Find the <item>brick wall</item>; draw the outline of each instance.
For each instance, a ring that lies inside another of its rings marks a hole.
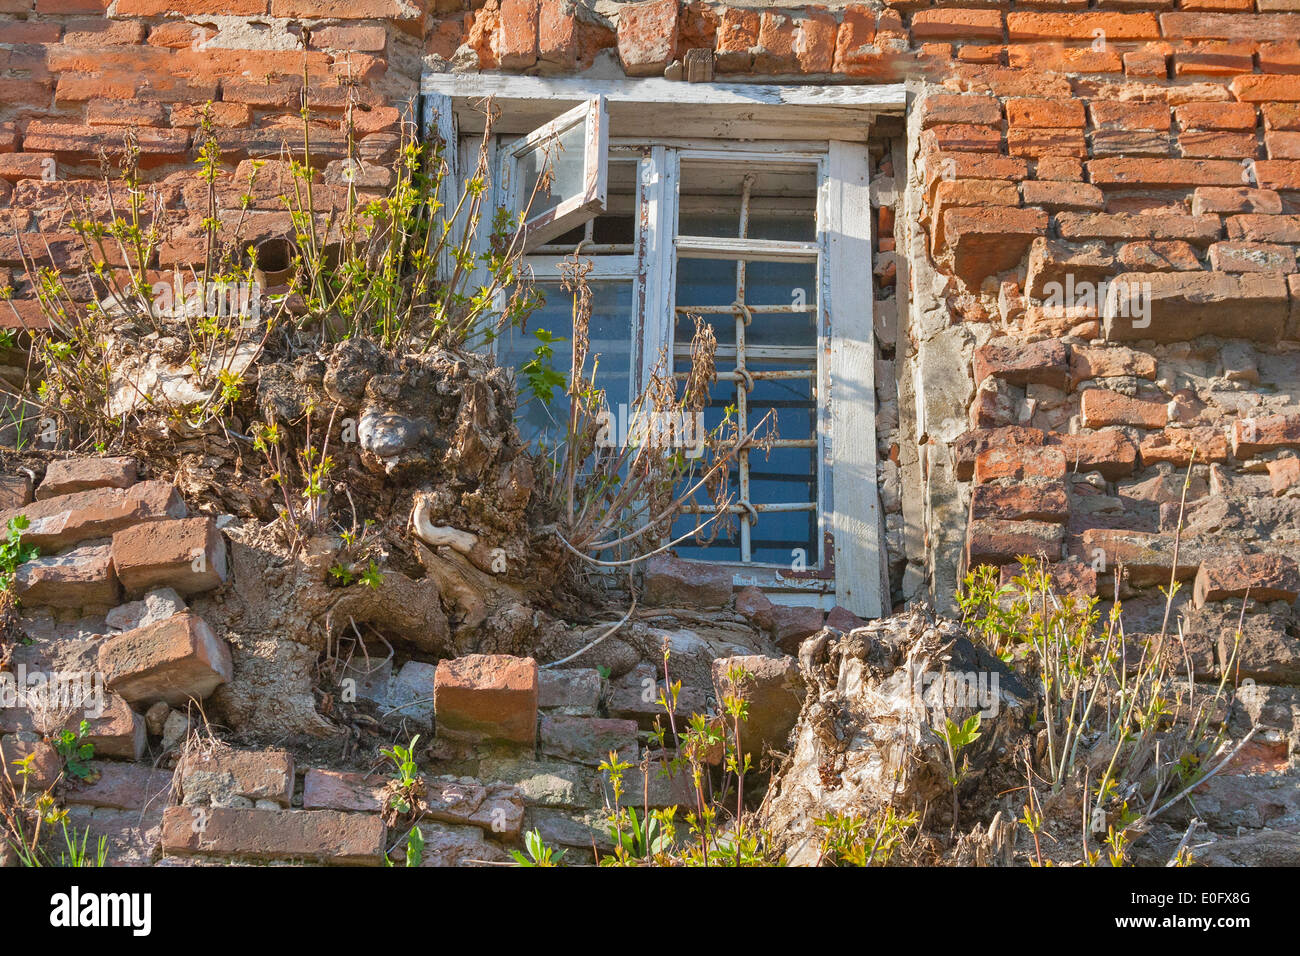
[[[38,229],[54,240],[43,254],[71,265],[66,195],[93,195],[98,153],[134,129],[146,169],[164,201],[167,236],[156,265],[162,270],[195,256],[202,203],[191,169],[199,109],[210,101],[223,152],[222,212],[236,206],[243,163],[294,142],[305,67],[323,192],[339,181],[350,121],[373,189],[385,186],[402,111],[411,102],[421,69],[677,77],[687,50],[712,50],[720,79],[910,84],[907,126],[873,151],[877,186],[899,198],[879,210],[877,245],[882,472],[895,600],[930,589],[946,604],[958,574],[970,562],[1004,563],[1021,550],[1046,552],[1083,591],[1110,593],[1113,567],[1136,547],[1156,569],[1132,582],[1146,588],[1169,569],[1182,472],[1195,448],[1189,528],[1205,545],[1297,556],[1300,306],[1300,16],[1298,0],[1193,0],[840,4],[782,9],[674,2],[584,5],[555,0],[493,0],[469,10],[450,2],[243,0],[218,5],[196,0],[0,0],[0,284],[14,285],[18,315],[35,313],[18,264]],[[1101,298],[1055,306],[1048,299],[1053,282],[1074,289],[1125,274],[1149,293],[1149,321],[1106,315]],[[268,196],[256,204],[244,233],[251,241],[285,235],[289,217]]]

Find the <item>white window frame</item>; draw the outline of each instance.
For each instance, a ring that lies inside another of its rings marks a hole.
[[[877,488],[872,295],[861,292],[861,275],[870,275],[872,222],[866,138],[875,115],[902,112],[906,98],[901,85],[865,87],[790,87],[746,84],[689,84],[658,80],[597,81],[487,75],[428,74],[422,84],[427,128],[455,143],[458,119],[470,123],[484,96],[493,96],[495,105],[518,113],[521,134],[563,111],[565,101],[587,103],[596,95],[609,105],[609,121],[600,124],[608,148],[643,148],[636,200],[640,227],[634,257],[601,256],[618,274],[593,271],[592,278],[634,278],[638,311],[633,323],[633,388],[642,389],[665,341],[671,346],[675,315],[675,266],[678,255],[745,255],[818,259],[817,399],[819,552],[830,530],[834,552],[819,555],[820,573],[800,575],[768,565],[706,562],[730,567],[735,586],[757,585],[783,603],[841,606],[867,619],[888,613],[883,523]],[[678,168],[681,158],[711,155],[732,160],[740,153],[756,162],[816,161],[818,169],[818,241],[812,244],[689,237],[679,243],[675,221]],[[529,256],[538,278],[555,278],[559,260]],[[466,164],[479,148],[477,139],[461,148],[457,165]],[[620,131],[646,132],[633,138],[610,135]],[[571,218],[565,229],[547,234],[550,239],[578,223]]]

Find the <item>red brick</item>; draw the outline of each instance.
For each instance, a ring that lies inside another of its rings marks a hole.
[[[973,477],[975,464],[980,454],[991,449],[1005,450],[1018,447],[1040,447],[1044,440],[1044,433],[1039,429],[1020,426],[1009,426],[1000,428],[971,430],[959,437],[953,444],[953,459],[955,473],[959,481],[970,481]]]
[[[1242,213],[1249,214],[1266,214],[1271,215],[1281,213],[1283,204],[1277,191],[1254,189],[1247,187],[1202,187],[1195,190],[1192,206],[1193,215]]]
[[[119,593],[110,547],[86,545],[56,556],[43,556],[27,561],[17,569],[14,579],[15,594],[26,604],[33,606],[49,606],[65,608],[111,607],[117,604]]]
[[[1035,165],[1035,177],[1039,180],[1078,182],[1083,182],[1083,164],[1075,158],[1058,156],[1040,156]]]
[[[1230,216],[1226,221],[1228,239],[1256,243],[1300,243],[1300,216],[1292,215],[1260,214]]]
[[[69,45],[87,47],[137,44],[144,41],[146,30],[144,24],[138,22],[95,18],[70,20],[66,25],[62,42]]]
[[[795,52],[801,73],[808,74],[827,74],[833,72],[838,25],[834,17],[828,12],[806,7],[797,21],[797,32],[795,40]]]
[[[139,522],[186,515],[185,505],[171,484],[159,481],[146,481],[137,484],[128,489],[102,488],[48,499],[25,506],[21,511],[30,521],[30,526],[24,533],[23,540],[46,551],[57,550],[89,539],[108,536],[121,529]],[[4,512],[0,517],[1,527],[19,512]]]
[[[45,476],[35,493],[36,499],[40,500],[100,488],[128,488],[137,481],[137,466],[134,458],[121,457],[117,458],[87,458],[67,459],[52,461],[47,468]]]
[[[1001,135],[997,129],[984,126],[961,124],[948,124],[934,127],[924,134],[938,149],[971,152],[987,152],[996,153],[1000,151]]]
[[[1013,385],[1041,384],[1064,390],[1068,377],[1068,364],[1065,345],[1057,339],[1027,344],[1017,342],[1013,344],[990,343],[976,349],[973,358],[974,379],[977,385],[989,376],[995,376]]]
[[[538,687],[536,662],[530,658],[475,654],[439,662],[435,679],[435,711],[439,736],[465,740],[503,740],[533,746],[536,733]]]
[[[1233,102],[1235,103],[1190,103],[1177,106],[1174,111],[1180,127],[1184,129],[1213,130],[1235,130],[1239,131],[1254,130],[1258,121],[1258,115],[1255,107],[1248,103]]]
[[[518,70],[529,68],[537,61],[538,51],[539,0],[500,0],[500,24],[497,34],[497,49],[500,68]]]
[[[581,763],[596,765],[607,759],[611,750],[626,758],[639,752],[636,721],[613,718],[581,717],[558,715],[546,715],[541,718],[539,736],[539,750],[545,755]]]
[[[187,16],[219,14],[229,16],[254,16],[268,12],[268,0],[230,0],[226,3],[215,0],[117,0],[115,14],[120,17],[133,16],[145,17],[160,16],[176,13]],[[326,14],[307,13],[294,15],[326,16]]]
[[[1081,158],[1088,156],[1087,146],[1081,129],[1054,129],[1018,128],[1012,127],[1007,134],[1008,153],[1015,156],[1038,157],[1048,155],[1063,155]]]
[[[23,141],[27,148],[46,152],[97,155],[99,149],[120,150],[126,137],[127,127],[87,126],[36,121],[29,124]],[[165,130],[141,128],[132,131],[136,144],[143,156],[184,157],[189,147],[189,134],[182,130]]]
[[[1179,49],[1174,56],[1174,72],[1176,76],[1196,75],[1207,76],[1227,76],[1251,72],[1254,64],[1254,44],[1249,42],[1230,43],[1200,43],[1188,49]]]
[[[1267,463],[1271,489],[1273,496],[1280,496],[1284,494],[1292,487],[1300,484],[1300,458],[1294,457],[1287,457],[1274,460]]]
[[[1300,37],[1300,18],[1284,14],[1250,16],[1237,13],[1165,13],[1160,15],[1160,25],[1167,39],[1198,39],[1249,40],[1266,38],[1272,40]]]
[[[1126,40],[1160,39],[1160,30],[1154,15],[1150,13],[1045,13],[1016,11],[1007,14],[1007,29],[1011,40],[1093,40],[1098,30],[1103,32],[1107,42]]]
[[[196,749],[185,754],[177,769],[181,798],[205,789],[208,782],[203,777],[225,778],[221,789],[253,801],[271,800],[286,808],[291,804],[295,781],[295,766],[293,756],[285,751],[269,750],[242,751],[221,747],[210,750]]]
[[[101,125],[124,126],[168,126],[168,117],[166,109],[160,104],[137,100],[105,99],[95,98],[87,104],[87,123],[92,126]]]
[[[1066,473],[1067,461],[1060,449],[1028,446],[992,447],[978,453],[974,462],[973,477],[976,485],[1002,478],[1021,480],[1038,478],[1059,479]]]
[[[1060,524],[1036,521],[1012,521],[987,518],[969,521],[966,548],[966,565],[969,569],[982,564],[1001,565],[1011,563],[1023,556],[1040,557],[1053,562],[1061,560],[1064,529]]]
[[[1087,428],[1100,428],[1113,425],[1129,425],[1142,428],[1163,428],[1168,421],[1168,410],[1166,404],[1136,399],[1113,391],[1098,389],[1087,389],[1082,393],[1081,406],[1083,425]]]
[[[720,19],[717,34],[715,54],[716,58],[716,69],[720,72],[750,72],[753,64],[753,48],[757,45],[761,26],[761,14],[757,11],[724,6]]]
[[[1044,211],[1003,207],[949,209],[944,220],[944,244],[951,253],[953,272],[970,287],[978,287],[985,277],[1013,267],[1019,263],[1035,237],[1047,233],[1048,216]]]
[[[1251,458],[1261,452],[1285,449],[1300,449],[1300,414],[1273,414],[1234,420],[1232,427],[1233,455],[1239,459]]]
[[[576,69],[579,57],[579,33],[575,6],[567,0],[542,0],[539,10],[538,29],[538,56],[543,61],[565,70]],[[456,33],[454,42],[459,45],[459,35]]]
[[[62,760],[52,746],[42,741],[21,739],[15,736],[0,737],[0,760],[7,772],[6,779],[13,781],[20,792],[25,786],[30,794],[38,794],[54,786],[61,776],[63,769]],[[24,778],[17,777],[14,764],[29,757],[33,759],[28,763],[28,775]]]
[[[1300,132],[1288,131],[1270,131],[1265,134],[1265,143],[1269,158],[1274,159],[1300,159]]]
[[[1145,290],[1149,314],[1141,325],[1134,316],[1107,316],[1106,335],[1113,341],[1188,341],[1200,335],[1243,338],[1263,342],[1274,342],[1279,339],[1286,322],[1289,306],[1286,283],[1282,276],[1266,274],[1229,274],[1217,272],[1176,272],[1172,273],[1125,273],[1124,281]]]
[[[1155,378],[1157,369],[1155,358],[1149,354],[1118,346],[1096,347],[1076,345],[1071,348],[1071,387],[1077,386],[1080,382],[1096,378],[1129,376],[1151,380]]]
[[[1109,101],[1093,101],[1088,105],[1093,127],[1101,129],[1146,130],[1165,131],[1171,128],[1170,108],[1164,103],[1144,103]]]
[[[517,836],[522,827],[524,813],[523,798],[516,787],[498,783],[487,786],[455,780],[426,778],[426,816],[435,821],[456,825],[469,825],[493,832],[499,839],[511,839]],[[328,770],[311,769],[304,776],[302,803],[304,810],[336,810],[376,813],[382,810],[386,786],[389,778]]]
[[[798,72],[799,66],[795,48],[797,36],[796,22],[790,17],[767,9],[762,14],[757,46],[755,50],[753,68],[756,73],[772,75]]]
[[[1114,573],[1121,564],[1126,569],[1128,580],[1135,586],[1168,585],[1174,566],[1174,536],[1170,534],[1104,529],[1089,529],[1080,536],[1081,552],[1079,556],[1086,562],[1098,564],[1102,573]],[[1192,549],[1185,540],[1179,552],[1180,558],[1175,577],[1179,580],[1191,580],[1197,572],[1198,562],[1191,556]]]
[[[921,10],[913,14],[910,25],[911,36],[918,40],[941,38],[982,38],[1002,40],[1003,32],[1001,11],[994,9],[943,9]]]
[[[96,776],[93,783],[70,779],[70,786],[65,792],[67,801],[73,804],[122,810],[143,810],[151,806],[162,807],[169,801],[173,773],[144,765],[105,760],[94,760],[89,765]]]
[[[190,698],[202,700],[217,687],[232,680],[232,662],[229,648],[201,618],[188,610],[171,617],[106,639],[99,646],[99,665],[109,688],[133,704],[147,705],[163,699],[174,707],[184,706]]]
[[[9,21],[0,23],[0,43],[9,44],[41,44],[57,42],[63,29],[61,24],[27,20],[25,21]],[[23,0],[24,9],[30,9],[30,0]],[[14,12],[6,10],[2,12]]]
[[[1296,271],[1296,251],[1289,246],[1265,243],[1239,242],[1228,241],[1213,244],[1209,250],[1211,268],[1219,271],[1233,273],[1255,273],[1260,272],[1288,274]]]
[[[1212,186],[1231,186],[1243,184],[1243,169],[1239,163],[1223,160],[1189,159],[1167,159],[1159,160],[1116,158],[1094,159],[1087,164],[1090,181],[1100,186],[1144,188]]]
[[[217,102],[206,105],[208,116],[215,129],[237,129],[248,126],[252,119],[252,109],[247,105],[234,103]],[[205,107],[177,104],[171,110],[171,124],[176,127],[195,128],[201,125]]]
[[[1238,100],[1246,102],[1259,102],[1274,101],[1295,102],[1300,101],[1300,75],[1242,75],[1234,78],[1231,85],[1232,91]]]
[[[1300,189],[1300,161],[1280,160],[1259,160],[1254,166],[1257,184],[1261,187],[1283,190],[1290,189]]]
[[[35,10],[38,15],[56,15],[103,14],[107,9],[111,0],[36,0]],[[129,11],[119,9],[119,15],[128,15]]]
[[[1002,120],[1002,107],[996,98],[984,95],[930,94],[922,102],[922,128],[927,129],[934,125],[950,123],[980,125],[995,127],[1000,125]]]
[[[117,532],[113,537],[113,559],[124,588],[136,594],[158,587],[170,587],[187,596],[221,586],[227,575],[227,556],[224,538],[217,529],[215,520],[206,516],[140,524]]]
[[[1166,78],[1168,71],[1167,54],[1159,50],[1153,49],[1145,49],[1123,53],[1124,72],[1129,76]]]
[[[649,2],[622,5],[619,9],[618,36],[618,52],[625,72],[632,76],[662,75],[664,69],[677,58],[678,8],[676,0],[649,0]]]
[[[1140,272],[1153,271],[1181,271],[1198,270],[1202,267],[1195,250],[1189,243],[1181,241],[1140,241],[1123,244],[1118,253],[1118,260],[1127,270]]]
[[[1160,131],[1096,130],[1091,135],[1093,158],[1116,155],[1128,157],[1141,156],[1165,157],[1171,154],[1171,141],[1168,133]]]
[[[926,183],[928,196],[932,199],[937,184],[944,180],[967,179],[1000,180],[1013,183],[1028,177],[1028,165],[1025,159],[981,153],[950,152],[929,155],[926,160]]]
[[[1227,461],[1228,455],[1228,437],[1222,429],[1211,426],[1195,426],[1190,428],[1169,428],[1143,437],[1140,449],[1143,466],[1149,466],[1161,463],[1168,463],[1178,468],[1186,468],[1194,460],[1199,464]]]
[[[1020,185],[1025,206],[1043,206],[1052,210],[1094,211],[1103,209],[1105,201],[1102,193],[1097,187],[1081,182],[1042,182],[1034,180],[1027,180]]]
[[[195,855],[262,860],[294,859],[330,864],[383,866],[387,833],[381,817],[371,814],[352,814],[326,810],[303,811],[177,807],[167,807],[163,816],[162,845],[166,853],[184,856]]]
[[[22,179],[53,179],[57,170],[54,155],[50,153],[32,152],[0,154],[0,180],[16,181]]]
[[[1300,73],[1300,44],[1295,41],[1273,43],[1260,43],[1258,49],[1260,73]]]
[[[415,20],[423,17],[424,5],[396,0],[270,0],[270,16],[279,18]]]
[[[1104,478],[1111,481],[1132,474],[1136,467],[1138,449],[1123,431],[1109,429],[1100,431],[1071,434],[1053,434],[1052,443],[1063,456],[1068,470],[1072,473],[1097,472]]]
[[[1178,142],[1182,156],[1189,158],[1219,158],[1252,159],[1257,156],[1259,147],[1256,135],[1252,132],[1198,131],[1190,131],[1179,134]]]
[[[1196,607],[1202,606],[1208,601],[1220,601],[1248,596],[1256,602],[1282,601],[1288,604],[1293,603],[1300,592],[1300,569],[1291,558],[1274,554],[1221,554],[1209,558],[1201,564],[1195,580],[1193,595]]]
[[[1055,216],[1061,237],[1071,240],[1101,239],[1106,240],[1128,239],[1183,240],[1196,244],[1205,244],[1219,237],[1222,227],[1218,218],[1213,216],[1200,217],[1172,214],[1095,213],[1090,214],[1062,213]]]
[[[972,488],[971,520],[991,518],[1013,521],[1035,521],[1065,523],[1069,516],[1068,495],[1063,481],[1028,481],[1030,482],[989,483],[976,485]]]
[[[334,49],[373,53],[383,53],[387,46],[387,31],[381,24],[356,24],[323,27],[313,31],[312,38],[314,46],[319,49]],[[150,43],[154,39],[151,32]]]
[[[1287,103],[1266,103],[1262,105],[1261,110],[1266,130],[1300,130],[1300,102],[1289,102]]]

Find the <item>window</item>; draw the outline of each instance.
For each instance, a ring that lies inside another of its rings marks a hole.
[[[824,108],[790,111],[811,95],[802,88],[718,87],[653,80],[598,83],[509,77],[456,77],[456,85],[429,77],[425,86],[453,90],[470,79],[498,93],[505,89],[506,132],[496,138],[495,203],[527,214],[526,261],[547,301],[524,334],[513,330],[495,343],[500,363],[519,368],[532,357],[538,326],[564,341],[555,343],[554,366],[568,369],[571,299],[560,291],[560,261],[577,250],[591,265],[591,352],[600,354],[596,384],[605,390],[614,423],[625,423],[628,406],[656,373],[685,378],[696,321],[707,323],[717,337],[717,380],[704,416],[707,429],[729,412],[744,435],[763,422],[764,445],[745,447],[731,465],[731,522],[706,541],[687,541],[674,548],[684,558],[730,565],[737,585],[754,584],[791,603],[840,604],[867,617],[882,613],[883,542],[875,484],[874,349],[871,334],[870,249],[866,146],[842,140],[847,131],[865,138],[873,95],[846,97],[848,113],[832,115]],[[542,441],[563,428],[563,397],[546,405],[536,401],[520,410],[524,436]],[[707,110],[709,134],[697,137],[694,101],[730,100]],[[551,100],[556,90],[589,94],[572,109]],[[461,140],[464,164],[476,152],[481,138],[470,132]],[[674,529],[674,538],[690,531],[698,518],[685,514]],[[456,120],[456,102],[442,92],[441,109]],[[455,124],[430,112],[445,135],[455,135]],[[698,511],[712,514],[712,502],[698,500]],[[765,122],[771,110],[780,110],[781,123]]]

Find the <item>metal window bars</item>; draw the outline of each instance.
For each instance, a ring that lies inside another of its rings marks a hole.
[[[817,347],[775,346],[752,348],[747,345],[747,330],[758,315],[817,313],[817,304],[796,305],[752,304],[746,301],[747,264],[752,261],[779,262],[817,262],[820,253],[818,243],[755,239],[748,237],[754,175],[748,172],[743,178],[737,238],[678,235],[674,242],[678,258],[735,259],[736,272],[736,298],[729,306],[674,306],[678,316],[735,315],[735,347],[718,347],[717,359],[734,358],[732,370],[718,370],[717,379],[736,383],[737,434],[744,436],[750,431],[750,396],[756,382],[807,379],[817,384]],[[755,543],[770,546],[801,543],[785,541],[756,542],[752,534],[762,513],[816,512],[819,508],[815,472],[811,480],[813,490],[810,501],[752,501],[750,451],[748,444],[737,453],[738,498],[727,510],[739,517],[740,561],[751,564]],[[818,448],[818,439],[814,433],[806,438],[776,438],[762,442],[766,448]],[[796,368],[752,370],[748,367],[749,359],[763,358],[806,363]],[[693,505],[685,509],[692,514],[713,513],[713,506]],[[674,346],[674,359],[689,358],[689,346]],[[674,377],[685,380],[689,372],[680,371]]]

